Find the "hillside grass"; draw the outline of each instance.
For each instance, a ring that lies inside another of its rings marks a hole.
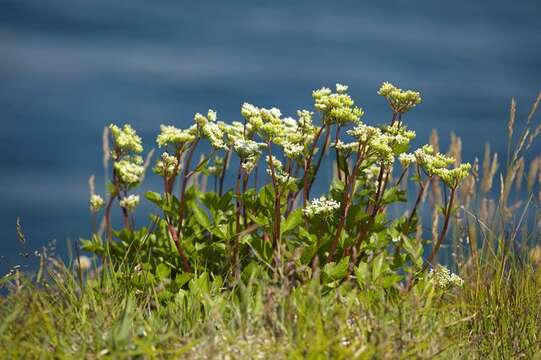
[[[211,279],[207,273],[197,275],[186,289],[176,294],[169,294],[162,283],[138,278],[137,269],[113,269],[109,266],[87,270],[83,275],[53,258],[47,260],[40,277],[29,277],[16,273],[9,278],[9,295],[0,298],[0,357],[5,359],[24,358],[331,358],[341,359],[388,358],[535,358],[541,356],[541,335],[540,271],[531,261],[521,262],[517,256],[506,260],[505,272],[497,256],[472,262],[463,274],[465,287],[440,296],[417,288],[390,301],[377,289],[359,290],[350,284],[331,290],[322,288],[316,281],[302,286],[277,285],[268,280],[243,279],[235,288],[228,288],[220,278]],[[143,281],[146,291],[136,290],[131,284]]]

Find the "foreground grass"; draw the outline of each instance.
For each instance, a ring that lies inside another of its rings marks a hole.
[[[245,279],[235,287],[227,289],[220,278],[211,279],[205,274],[197,275],[183,290],[174,294],[167,292],[167,284],[139,277],[136,269],[105,270],[98,274],[88,274],[83,282],[77,271],[71,271],[61,263],[52,260],[38,278],[17,278],[3,284],[9,288],[9,295],[0,299],[0,358],[274,358],[513,358],[534,358],[541,355],[541,335],[540,272],[533,266],[514,262],[502,270],[500,261],[493,259],[471,264],[462,271],[466,281],[464,289],[440,295],[423,286],[391,298],[379,289],[361,289],[350,283],[335,290],[323,289],[314,282],[300,287],[292,287],[283,282],[277,287],[267,280]]]

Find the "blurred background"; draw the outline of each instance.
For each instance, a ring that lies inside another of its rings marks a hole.
[[[241,103],[247,101],[259,106],[278,106],[285,115],[293,115],[298,108],[312,108],[311,90],[338,82],[350,85],[350,93],[365,110],[366,123],[386,122],[390,116],[386,103],[375,94],[382,81],[422,91],[423,103],[407,115],[406,121],[418,134],[417,143],[426,142],[432,129],[439,130],[444,150],[451,130],[463,138],[466,161],[481,155],[486,140],[505,158],[507,113],[512,96],[518,100],[518,119],[524,119],[541,85],[541,4],[538,0],[477,2],[462,0],[449,2],[419,1],[397,2],[328,1],[263,2],[148,1],[62,0],[0,0],[0,205],[0,271],[20,261],[20,252],[32,252],[56,238],[58,251],[65,254],[66,242],[90,235],[87,177],[96,173],[98,192],[104,192],[101,162],[101,132],[108,123],[132,123],[144,139],[147,151],[152,148],[161,123],[184,127],[192,123],[194,113],[214,108],[224,120],[238,120]],[[19,216],[27,241],[24,246],[18,241],[15,223]],[[155,179],[151,175],[145,185],[150,187]]]

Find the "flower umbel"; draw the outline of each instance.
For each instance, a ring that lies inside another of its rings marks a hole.
[[[378,92],[379,95],[385,97],[388,101],[391,107],[395,112],[400,114],[404,113],[408,111],[417,105],[421,102],[421,97],[419,92],[408,90],[402,90],[387,82],[384,82]]]
[[[459,276],[453,273],[446,267],[442,265],[438,265],[430,271],[429,276],[430,279],[434,284],[437,288],[444,290],[454,287],[462,287],[464,283],[463,279]]]
[[[311,201],[306,207],[303,211],[306,216],[310,218],[317,216],[328,217],[334,213],[334,212],[340,208],[340,203],[332,199],[328,199],[324,196],[319,197],[321,198],[316,198]]]
[[[89,204],[90,202],[90,211],[93,213],[97,213],[104,205],[104,200],[101,196],[94,194],[93,193],[90,197]]]
[[[129,212],[133,212],[139,203],[140,199],[139,195],[134,195],[132,194],[120,200],[120,206],[125,209]]]

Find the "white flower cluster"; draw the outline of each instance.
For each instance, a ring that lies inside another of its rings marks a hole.
[[[453,273],[446,267],[441,265],[437,265],[434,270],[433,268],[429,274],[429,278],[434,284],[438,288],[444,290],[454,287],[462,287],[464,283],[463,279],[459,276]]]
[[[104,199],[100,196],[96,194],[92,194],[90,197],[89,203],[90,205],[90,211],[93,213],[97,213],[104,205]]]
[[[128,124],[126,124],[121,128],[114,124],[110,124],[109,128],[113,136],[114,141],[116,146],[123,152],[128,152],[141,153],[143,150],[141,138],[137,135],[135,130]]]
[[[228,149],[224,141],[224,136],[223,125],[221,126],[217,121],[217,113],[213,110],[209,109],[206,117],[199,113],[195,114],[194,120],[201,130],[202,134],[208,139],[214,149]]]
[[[125,209],[129,212],[133,212],[139,203],[140,199],[139,195],[133,195],[133,194],[128,196],[121,199],[120,202],[120,206]]]
[[[241,110],[241,114],[252,127],[253,131],[257,131],[264,140],[269,141],[273,141],[278,137],[283,136],[286,130],[283,122],[281,118],[281,111],[276,108],[267,109],[265,108],[260,108],[248,103],[243,103]]]
[[[166,146],[170,144],[175,145],[181,145],[188,142],[195,140],[196,134],[196,127],[195,125],[185,130],[179,129],[173,126],[167,125],[160,125],[160,133],[157,138],[156,141],[159,147]]]
[[[130,186],[134,186],[139,183],[143,175],[144,171],[143,160],[141,156],[128,156],[118,161],[115,161],[114,165],[114,169],[116,170],[120,180],[124,184]]]
[[[244,140],[246,133],[246,138],[250,138],[253,133],[253,127],[250,123],[243,124],[237,121],[234,121],[230,124],[226,124],[222,122],[218,123],[222,130],[225,136],[225,142],[227,143],[228,147],[232,147],[236,141],[240,140]]]
[[[411,164],[415,163],[416,162],[416,158],[414,154],[410,153],[403,153],[399,155],[399,160],[403,167],[407,167]]]
[[[238,155],[242,160],[242,168],[245,173],[249,174],[257,164],[259,160],[261,154],[261,150],[266,147],[266,144],[256,142],[252,140],[237,139],[233,145],[234,149]]]
[[[317,216],[321,216],[326,217],[330,216],[333,213],[340,208],[340,203],[332,199],[327,199],[324,195],[319,198],[313,199],[306,207],[303,211],[306,216],[310,218]]]
[[[378,92],[378,94],[386,98],[388,101],[392,109],[397,113],[404,113],[408,111],[417,105],[421,102],[421,97],[419,92],[409,90],[405,91],[385,81]]]
[[[288,175],[286,171],[283,168],[282,162],[275,157],[266,156],[265,160],[267,161],[268,166],[266,171],[268,175],[272,177],[273,173],[270,163],[272,159],[272,165],[274,172],[274,177],[279,184],[285,184],[294,180],[294,178]]]
[[[451,169],[447,168],[456,161],[451,157],[446,156],[440,153],[436,153],[431,145],[426,145],[421,148],[416,150],[414,153],[416,161],[428,175],[437,175],[445,184],[451,188],[456,188],[463,179],[468,176],[471,168],[471,164],[467,163],[462,164],[455,168]]]
[[[346,132],[350,135],[355,138],[358,142],[347,144],[337,144],[338,150],[343,149],[347,151],[352,151],[358,148],[358,143],[367,146],[367,154],[376,158],[385,165],[393,165],[396,156],[404,152],[408,147],[410,142],[415,136],[415,132],[407,130],[405,126],[397,124],[380,128],[373,127],[360,122],[352,129]]]
[[[125,125],[121,128],[113,124],[112,123],[109,127],[113,136],[114,144],[114,150],[112,151],[113,165],[120,182],[128,187],[137,185],[144,173],[143,158],[139,155],[143,150],[141,139],[130,125]]]
[[[178,159],[174,156],[166,152],[164,152],[156,163],[155,167],[152,169],[155,173],[164,177],[167,178],[171,177],[172,175],[176,175],[180,172],[180,167],[178,163]],[[176,168],[176,173],[174,172]]]
[[[303,153],[305,147],[303,145],[290,142],[291,141],[285,141],[280,145],[282,145],[285,156],[292,159],[296,159],[300,157]]]
[[[352,98],[347,93],[348,86],[336,84],[336,93],[333,93],[331,89],[324,87],[317,90],[313,91],[312,96],[315,101],[315,108],[322,112],[324,120],[326,124],[338,124],[343,125],[352,122],[356,124],[364,113],[362,109],[356,106]]]

